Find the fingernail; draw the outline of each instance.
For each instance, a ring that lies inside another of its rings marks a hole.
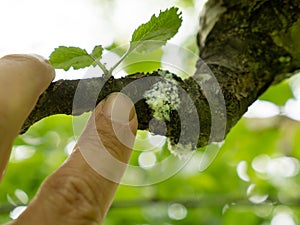
[[[133,119],[135,112],[134,104],[132,102],[127,96],[121,93],[111,93],[107,98],[105,102],[103,107],[103,111],[106,116],[112,118],[110,119],[114,121],[117,122],[125,123]]]

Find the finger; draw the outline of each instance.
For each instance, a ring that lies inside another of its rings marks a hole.
[[[4,170],[7,163],[14,138],[17,136],[22,125],[36,103],[40,94],[44,91],[54,78],[55,74],[54,70],[46,60],[39,56],[35,55],[23,55],[9,55],[0,59],[0,181]]]
[[[122,94],[114,93],[96,107],[76,145],[74,151],[66,162],[53,174],[45,181],[36,198],[19,218],[18,221],[30,224],[38,224],[42,221],[47,221],[47,223],[56,225],[61,224],[100,224],[103,220],[110,206],[119,183],[130,157],[134,142],[137,126],[137,118],[133,104],[129,98]],[[116,161],[119,162],[121,166],[111,163]],[[38,216],[42,214],[42,219]]]
[[[20,82],[26,82],[22,84],[26,86],[26,92],[31,90],[34,94],[39,96],[49,85],[55,77],[55,71],[50,64],[48,60],[39,55],[35,54],[13,54],[11,55],[7,55],[1,58],[0,59],[0,63],[1,71],[0,75],[1,83],[6,81],[7,84],[9,81],[11,86],[13,82],[19,81]],[[28,87],[33,88],[29,90]]]
[[[136,116],[133,104],[130,99],[123,94],[119,93],[112,93],[108,98],[103,101],[97,106],[87,124],[84,132],[79,139],[77,145],[79,148],[82,155],[95,171],[96,171],[101,175],[119,184],[122,174],[115,173],[110,176],[111,171],[124,171],[131,154],[131,150],[135,140],[135,135],[137,127],[137,120],[133,118]],[[135,124],[127,123],[130,121]]]

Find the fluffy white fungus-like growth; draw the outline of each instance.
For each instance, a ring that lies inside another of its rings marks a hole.
[[[190,157],[193,152],[194,149],[191,143],[187,144],[183,144],[179,143],[175,145],[171,144],[171,143],[169,140],[168,147],[169,151],[175,156],[182,160],[186,160]]]
[[[179,92],[177,82],[172,78],[172,74],[169,73],[165,71],[161,71],[157,72],[163,77],[165,78],[165,79],[154,84],[151,88],[151,89],[145,92],[143,97],[145,98],[146,102],[154,112],[154,117],[158,119],[163,119],[169,121],[170,121],[170,113],[172,110],[176,110],[179,108],[180,104],[180,98],[178,92]]]
[[[166,71],[159,70],[158,74],[165,79],[154,84],[151,89],[145,92],[144,95],[146,102],[149,106],[154,112],[154,118],[170,121],[170,112],[173,110],[178,110],[181,103],[179,92],[179,87],[176,80],[174,79],[172,74]],[[169,139],[169,150],[173,155],[178,157],[178,158],[183,160],[187,159],[191,156],[193,148],[192,143],[186,144],[179,143],[173,145]]]

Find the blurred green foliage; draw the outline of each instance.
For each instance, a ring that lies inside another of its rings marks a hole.
[[[290,218],[288,225],[299,224],[300,212],[299,204],[300,200],[300,176],[299,172],[300,146],[300,123],[289,118],[287,113],[283,111],[280,115],[269,118],[242,118],[228,135],[218,155],[211,165],[204,172],[199,172],[199,165],[203,152],[198,150],[184,168],[175,175],[157,184],[139,187],[121,185],[105,221],[103,225],[117,225],[121,224],[136,225],[188,225],[192,224],[207,225],[278,225],[279,218]],[[0,225],[11,220],[11,213],[16,207],[28,204],[26,196],[31,200],[44,179],[56,169],[68,156],[67,152],[71,150],[78,133],[74,134],[72,116],[57,115],[44,119],[32,126],[27,133],[18,137],[15,141],[10,162],[7,169],[6,174],[0,186]],[[139,165],[139,157],[145,151],[151,149],[159,163],[170,155],[166,143],[154,148],[150,142],[148,132],[140,131],[138,135],[140,141],[136,143],[130,165]],[[288,82],[284,82],[269,89],[260,99],[272,102],[282,109],[288,99],[295,98]],[[143,68],[137,63],[125,69],[130,73],[142,70],[146,72],[159,67],[159,63],[155,62]],[[183,45],[197,54],[194,37],[189,37]],[[195,1],[191,0],[178,1],[181,7],[193,7]],[[160,60],[163,53],[158,49],[151,57]],[[88,115],[82,115],[76,123],[84,123]],[[100,0],[101,4],[109,4],[113,8],[114,1]],[[133,56],[125,62],[130,64],[140,56]],[[119,48],[115,52],[120,55],[125,51]],[[115,43],[110,49],[114,49],[119,45]],[[134,179],[142,179],[146,178],[138,176]],[[189,63],[188,59],[184,59],[185,63]]]
[[[282,214],[287,215],[297,224],[300,212],[299,207],[300,194],[298,191],[300,187],[299,162],[300,152],[300,144],[297,137],[300,133],[300,124],[283,115],[269,118],[243,118],[232,130],[227,137],[225,142],[216,158],[207,170],[200,173],[198,169],[203,152],[197,151],[187,165],[175,175],[159,183],[142,187],[137,187],[121,185],[106,220],[104,225],[127,224],[157,224],[174,225],[178,224],[225,225],[231,225],[243,220],[243,225],[269,224]],[[25,134],[16,139],[11,159],[5,176],[0,188],[0,224],[10,220],[9,214],[16,207],[24,204],[15,190],[23,190],[30,199],[32,199],[42,181],[64,161],[76,138],[73,131],[72,116],[57,115],[44,119],[36,124]],[[165,144],[160,145],[161,149],[152,145],[148,133],[144,131],[139,131],[139,140],[136,144],[134,153],[131,160],[131,165],[139,165],[139,157],[143,152],[143,148],[153,151],[157,157],[157,162],[165,159],[169,154]],[[270,94],[269,101],[278,102],[277,95]],[[272,88],[275,93],[283,88],[279,85]],[[88,115],[75,119],[84,123]],[[293,159],[294,164],[287,164],[283,159]],[[290,92],[286,91],[286,100],[290,97]]]
[[[274,86],[271,86],[266,92],[261,95],[259,99],[263,100],[270,101],[280,106],[283,106],[287,100],[294,97],[290,87],[287,81],[286,81],[284,82],[283,82]]]

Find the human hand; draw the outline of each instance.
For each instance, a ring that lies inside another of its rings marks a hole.
[[[121,94],[113,93],[97,106],[89,120],[83,133],[69,158],[59,169],[46,179],[35,198],[17,220],[10,223],[11,225],[42,224],[49,224],[53,225],[66,224],[100,224],[103,220],[110,206],[119,182],[126,168],[127,163],[130,157],[137,127],[137,118],[133,104],[125,95]],[[116,164],[107,161],[120,162]],[[14,133],[19,133],[17,129]]]
[[[18,134],[25,120],[35,105],[40,95],[48,86],[55,76],[55,71],[46,60],[39,56],[35,55],[10,55],[0,58],[0,182],[10,155],[13,141]]]

